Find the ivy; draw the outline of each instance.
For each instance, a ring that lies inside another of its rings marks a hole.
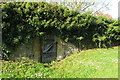
[[[83,14],[81,14],[77,11],[69,10],[68,8],[57,5],[50,4],[45,2],[7,2],[6,4],[2,4],[1,9],[2,7],[2,22],[3,40],[3,44],[2,48],[3,52],[8,54],[13,52],[12,51],[14,50],[21,44],[27,43],[29,40],[37,36],[40,37],[50,33],[53,33],[58,36],[66,42],[76,43],[74,44],[78,45],[77,43],[81,42],[80,46],[86,44],[86,41],[89,42],[96,44],[96,47],[109,47],[106,45],[110,44],[109,45],[114,41],[118,41],[120,40],[120,36],[117,34],[120,34],[118,24],[116,20],[110,19],[103,16],[97,16],[91,15],[91,12],[87,12]]]

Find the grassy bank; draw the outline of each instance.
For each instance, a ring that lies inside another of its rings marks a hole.
[[[118,47],[113,47],[115,48],[103,49],[92,49],[84,51],[83,51],[78,54],[77,53],[70,56],[66,58],[62,61],[61,61],[58,63],[54,65],[55,69],[54,74],[50,76],[52,77],[56,77],[55,78],[59,77],[70,78],[68,77],[75,78],[117,78],[118,76]]]
[[[46,64],[37,63],[33,61],[30,61],[26,59],[20,62],[6,61],[2,61],[2,72],[1,77],[4,78],[38,78],[117,78],[118,76],[118,48],[117,46],[115,47],[106,49],[102,48],[86,50],[82,51],[79,53],[75,52],[75,53],[62,60],[58,62],[59,61],[53,61],[53,62],[49,64],[45,63]],[[45,67],[48,66],[50,67]]]

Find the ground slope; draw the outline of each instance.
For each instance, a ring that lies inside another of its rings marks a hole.
[[[118,78],[118,48],[116,45],[116,47],[105,49],[104,48],[92,49],[82,51],[79,53],[75,52],[75,53],[60,61],[53,61],[53,62],[48,64],[48,63],[43,64],[34,62],[32,61],[28,61],[30,60],[26,58],[20,62],[6,61],[2,61],[2,75],[0,75],[0,77],[5,78]]]
[[[92,49],[83,51],[78,54],[77,53],[73,54],[70,56],[66,58],[62,61],[61,61],[54,65],[55,66],[55,70],[53,75],[50,76],[52,77],[56,77],[54,78],[60,77],[60,78],[62,77],[67,78],[71,77],[69,78],[117,78],[118,76],[118,47],[112,47],[114,48],[105,49],[101,48],[103,49],[98,48],[100,49]]]

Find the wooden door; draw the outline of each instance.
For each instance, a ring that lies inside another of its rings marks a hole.
[[[44,37],[42,41],[43,41],[42,44],[42,60],[43,64],[45,62],[50,62],[54,60],[55,60],[57,55],[56,56],[57,52],[57,42],[55,40],[54,36],[47,36],[45,37]]]

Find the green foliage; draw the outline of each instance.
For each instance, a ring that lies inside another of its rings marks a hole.
[[[12,61],[2,61],[2,73],[1,77],[4,78],[107,78],[105,77],[112,78],[117,78],[118,76],[118,48],[116,45],[116,47],[105,49],[104,48],[94,49],[86,50],[82,51],[79,55],[76,51],[75,53],[60,61],[52,61],[54,62],[47,64],[49,63],[45,63],[43,64],[34,62],[27,58],[23,57],[22,59],[18,59],[18,60],[14,62]]]
[[[2,22],[3,40],[3,44],[2,48],[3,52],[8,54],[15,50],[19,45],[30,42],[29,41],[29,40],[37,36],[38,37],[42,37],[46,35],[51,33],[55,34],[65,41],[66,42],[68,42],[75,43],[77,47],[78,46],[78,42],[81,42],[80,46],[81,45],[85,45],[87,39],[87,42],[91,42],[94,44],[96,44],[96,47],[108,47],[113,41],[117,41],[120,40],[120,38],[118,34],[120,34],[117,21],[113,20],[114,19],[109,19],[103,16],[97,16],[91,15],[91,12],[87,12],[83,14],[81,14],[77,11],[69,10],[68,8],[56,5],[51,4],[44,2],[17,2],[15,3],[9,2],[5,4],[4,4],[1,6],[2,10]]]
[[[2,78],[46,78],[50,72],[50,69],[49,69],[45,67],[44,66],[44,65],[40,63],[36,63],[36,62],[31,60],[27,58],[23,58],[22,60],[18,59],[20,60],[13,62],[15,61],[3,61],[2,64]]]

